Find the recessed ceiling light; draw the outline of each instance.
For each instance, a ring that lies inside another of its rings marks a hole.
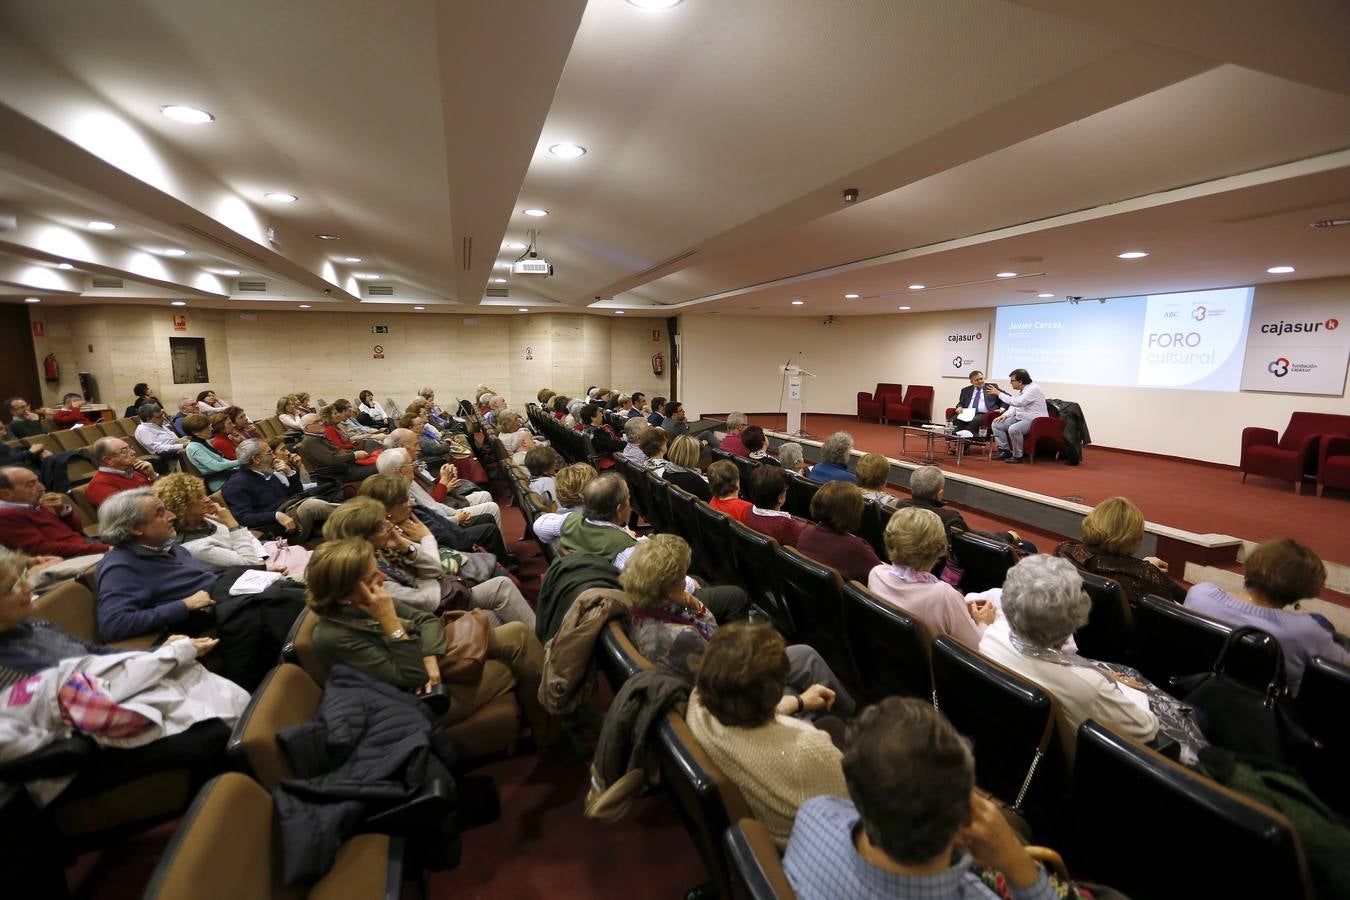
[[[806,301],[799,299],[795,299],[791,301],[792,305],[804,305]]]
[[[108,231],[115,230],[117,226],[114,224],[109,222],[98,220],[92,220],[88,222],[87,226],[90,230],[99,231]]]
[[[234,269],[225,269],[221,270],[221,274],[229,276],[237,276],[241,274],[240,270]]]
[[[341,240],[340,236],[332,234],[320,233],[315,235],[317,239],[330,241]]]
[[[176,307],[183,307],[187,305],[186,301],[180,300],[173,300],[170,305]]]
[[[575,144],[569,143],[560,143],[549,146],[548,152],[556,158],[565,159],[574,159],[583,155],[587,152],[585,148]]]
[[[1293,266],[1287,265],[1277,265],[1267,269],[1267,272],[1271,274],[1285,274],[1292,273],[1296,270]]]
[[[860,299],[860,295],[857,293],[846,293],[844,296],[845,299],[852,300]]]
[[[926,285],[918,283],[908,285],[908,290],[920,290],[925,289]]]
[[[1017,277],[1018,273],[1014,272],[1000,272],[996,273],[996,277],[1001,278],[1008,278]]]
[[[344,262],[351,263],[360,263],[364,260],[361,257],[349,256],[344,258]]]
[[[1118,254],[1118,258],[1128,260],[1138,259],[1147,257],[1149,253],[1145,251],[1135,250],[1127,251]]]
[[[25,298],[25,303],[32,304],[36,304],[41,302],[40,298],[34,297]]]
[[[75,267],[71,263],[63,262],[58,264],[57,268],[63,270],[71,270]]]
[[[626,0],[629,4],[641,9],[654,10],[661,10],[673,8],[683,1],[681,0]]]
[[[173,257],[181,257],[187,255],[187,251],[180,248],[169,248],[162,251],[163,255]]]
[[[624,315],[626,311],[622,310],[616,310],[615,313],[617,315]]]
[[[543,217],[549,215],[548,211],[540,208],[527,208],[521,211],[526,215],[532,217]]]
[[[513,265],[511,261],[500,261],[495,264],[495,268],[500,269],[511,269]]]
[[[498,284],[503,284],[507,283],[507,279],[498,277],[492,279],[492,282]]]
[[[379,279],[385,277],[380,273],[354,273],[354,277],[361,279]]]
[[[299,307],[301,309],[310,309],[312,305],[306,304],[300,304]]]
[[[898,309],[902,311],[907,311],[911,309],[911,307],[909,306],[899,306]]]
[[[1048,298],[1052,298],[1056,295],[1050,292],[1040,292],[1037,296],[1044,299]]]
[[[425,310],[425,306],[415,306],[412,308],[416,311],[421,311]]]
[[[523,243],[513,241],[505,245],[507,249],[516,250],[522,250],[527,249],[527,245]]]
[[[264,194],[265,198],[274,201],[286,203],[291,203],[298,200],[298,196],[285,192],[268,192]]]
[[[529,312],[529,308],[526,308],[522,307],[517,309],[519,310],[517,311],[524,312]]]
[[[191,124],[206,124],[214,121],[214,116],[207,111],[194,107],[182,105],[166,105],[161,107],[162,114],[176,121]]]

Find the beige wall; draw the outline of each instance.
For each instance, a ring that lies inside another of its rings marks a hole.
[[[994,319],[993,309],[920,314],[838,318],[833,326],[822,326],[822,317],[781,319],[699,315],[681,316],[683,355],[680,391],[692,417],[697,412],[772,412],[780,409],[781,366],[791,353],[802,351],[798,364],[817,375],[804,384],[804,410],[854,415],[858,390],[872,390],[879,380],[934,385],[938,411],[954,403],[965,378],[939,378],[944,326],[953,320]],[[1096,444],[1236,465],[1239,459],[1241,427],[1252,425],[1283,430],[1293,410],[1350,413],[1343,389],[1341,397],[1124,388],[1045,382],[1047,396],[1080,402]],[[1263,285],[1256,288],[1255,305],[1287,303],[1314,297],[1340,296],[1350,302],[1350,277]]]

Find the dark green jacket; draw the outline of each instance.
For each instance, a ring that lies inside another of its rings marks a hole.
[[[441,622],[436,616],[395,601],[394,607],[409,638],[402,640],[393,640],[386,636],[376,621],[354,607],[341,605],[334,613],[320,616],[313,633],[315,649],[329,667],[339,664],[351,666],[378,680],[406,690],[414,690],[427,683],[429,677],[422,658],[429,656],[439,657],[449,649]]]

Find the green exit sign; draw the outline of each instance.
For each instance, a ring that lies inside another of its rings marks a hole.
[[[373,325],[372,328],[372,333],[377,334],[389,334],[389,327],[386,325]]]

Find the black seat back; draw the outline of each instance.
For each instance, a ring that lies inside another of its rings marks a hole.
[[[751,814],[739,789],[705,753],[681,717],[671,711],[658,727],[658,744],[662,776],[674,799],[676,808],[706,867],[719,896],[732,897],[731,867],[723,837],[731,824]]]
[[[981,592],[996,587],[1001,587],[1008,571],[1017,561],[1018,555],[1010,545],[968,532],[953,531],[950,538],[951,547],[964,573],[958,588],[964,593]]]
[[[698,499],[688,492],[673,484],[667,483],[666,489],[672,529],[676,533],[683,537],[690,546],[692,555],[691,567],[697,575],[703,576],[705,580],[710,574],[706,569],[707,555],[703,546],[704,540],[694,508]]]
[[[730,460],[735,464],[739,472],[740,493],[743,498],[748,499],[748,488],[752,473],[760,466],[760,462],[739,456],[729,455]]]
[[[860,687],[869,699],[878,700],[895,694],[932,699],[932,685],[928,633],[923,623],[916,617],[883,600],[857,581],[850,581],[843,587],[845,630],[858,673]]]
[[[1299,768],[1319,797],[1334,807],[1343,815],[1350,815],[1350,775],[1346,772],[1344,763],[1350,750],[1350,725],[1345,714],[1350,707],[1350,667],[1315,657],[1306,664],[1295,706],[1301,724],[1326,747],[1325,752],[1317,754]]]
[[[844,622],[843,580],[836,570],[805,555],[792,547],[779,547],[776,554],[783,585],[783,594],[790,618],[795,627],[797,638],[816,649],[835,673],[852,686],[860,682],[849,645]]]
[[[1057,738],[1054,697],[1037,685],[946,635],[939,635],[931,646],[935,703],[959,732],[973,740],[978,785],[1020,810],[1057,795],[1063,779],[1063,754]]]
[[[1074,638],[1080,653],[1089,658],[1103,661],[1123,663],[1128,659],[1132,633],[1132,621],[1126,593],[1116,580],[1080,570],[1084,589],[1092,603],[1087,624],[1075,632]]]
[[[644,473],[645,495],[648,505],[644,510],[644,518],[653,525],[656,530],[663,533],[673,531],[671,520],[670,508],[666,482],[653,471],[647,469]]]
[[[1075,872],[1110,885],[1130,896],[1156,898],[1231,897],[1311,898],[1313,894],[1300,841],[1287,818],[1180,765],[1090,719],[1079,728],[1071,789],[1069,843],[1059,848],[1074,861]],[[1218,865],[1160,864],[1165,860],[1177,860],[1177,835],[1185,835],[1185,856],[1190,861],[1211,860]]]
[[[747,818],[735,823],[727,830],[725,838],[732,879],[732,900],[795,900],[796,895],[786,875],[776,846],[766,827],[759,821]]]
[[[755,531],[728,517],[728,524],[740,584],[749,594],[754,605],[767,614],[776,628],[786,636],[795,635],[796,629],[784,601],[781,577],[777,560],[778,542],[772,538]]]
[[[604,674],[612,691],[617,693],[627,679],[638,672],[653,667],[652,663],[640,653],[627,634],[623,620],[611,620],[600,633],[596,646],[597,662],[600,669]]]
[[[783,509],[797,517],[813,521],[810,508],[812,499],[823,484],[796,474],[788,473],[787,497]]]
[[[741,584],[730,525],[730,517],[697,499],[692,506],[695,521],[695,525],[700,535],[701,566],[712,584]]]
[[[1133,634],[1129,663],[1153,683],[1166,689],[1172,677],[1189,675],[1210,670],[1232,629],[1228,624],[1188,609],[1174,602],[1152,595],[1146,595],[1131,603]]]
[[[892,507],[877,502],[871,499],[866,499],[864,505],[858,535],[869,543],[880,559],[885,560],[889,559],[884,540],[884,531],[894,511]]]

